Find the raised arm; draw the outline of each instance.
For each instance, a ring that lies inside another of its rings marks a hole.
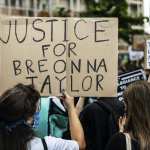
[[[76,109],[74,105],[74,98],[70,96],[65,92],[64,91],[64,95],[62,99],[63,99],[67,108],[68,112],[69,119],[70,129],[71,136],[72,140],[74,140],[78,142],[80,150],[81,150],[85,149],[86,145],[85,142],[84,133],[81,123],[80,123]]]

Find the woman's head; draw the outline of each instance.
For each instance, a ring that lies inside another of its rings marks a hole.
[[[35,90],[33,86],[29,85],[17,84],[17,85],[3,93],[1,97],[0,98],[0,119],[7,122],[13,122],[22,119],[26,120],[31,117],[33,116],[36,111],[38,102],[40,98],[40,96],[39,92]]]
[[[37,109],[37,107],[39,103],[40,96],[39,92],[35,90],[33,86],[29,85],[17,84],[17,85],[3,93],[0,98],[0,147],[1,149],[10,150],[27,150],[27,144],[35,135],[33,130],[29,124],[29,119],[32,120],[33,117]]]
[[[127,105],[127,111],[128,115],[127,120],[127,130],[133,134],[133,136],[139,140],[141,145],[141,150],[146,150],[150,149],[150,83],[149,83],[145,81],[139,81],[129,85],[129,86],[124,93],[124,99]]]

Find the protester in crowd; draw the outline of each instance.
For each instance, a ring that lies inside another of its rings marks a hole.
[[[145,81],[137,81],[129,86],[124,93],[124,99],[126,103],[127,107],[127,117],[125,125],[124,133],[119,133],[113,136],[109,142],[107,146],[106,150],[128,150],[126,149],[135,150],[150,150],[150,98],[150,83],[149,83]]]
[[[34,133],[32,127],[36,125],[38,121],[37,118],[39,118],[38,113],[39,112],[40,96],[39,92],[34,88],[33,87],[28,85],[19,84],[3,93],[0,99],[0,149],[5,150],[73,150],[84,149],[85,147],[85,143],[83,130],[77,115],[76,110],[74,106],[73,98],[69,96],[66,92],[62,98],[65,104],[68,111],[70,130],[72,140],[65,140],[49,136],[48,136],[43,139],[38,138]]]
[[[119,128],[117,125],[118,125],[118,120],[123,114],[124,110],[124,106],[121,102],[116,99],[118,98],[104,98],[104,97],[86,106],[81,113],[80,118],[84,130],[86,143],[87,147],[85,148],[88,150],[104,150],[107,143],[111,136],[117,132],[118,132]]]

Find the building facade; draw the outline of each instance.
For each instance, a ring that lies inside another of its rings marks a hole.
[[[70,10],[72,12],[80,12],[85,10],[84,0],[0,0],[0,14],[4,15],[15,16],[38,16],[38,13],[44,9],[49,12],[50,16],[53,16],[53,12],[58,8],[64,8],[66,10]]]
[[[144,16],[148,17],[150,19],[150,0],[144,0]],[[145,22],[144,28],[145,26],[145,32],[149,34],[150,34],[150,21],[149,19],[149,22]]]
[[[144,10],[143,7],[143,0],[127,0],[128,4],[128,11],[129,15],[133,17],[137,17],[141,15],[143,15]]]
[[[128,4],[128,14],[133,17],[137,17],[145,15],[144,14],[144,4],[143,0],[127,0]],[[131,27],[135,28],[133,29],[144,29],[144,26],[135,25]]]
[[[63,8],[67,10],[69,10],[73,12],[81,12],[86,11],[86,7],[84,3],[84,0],[0,0],[0,14],[12,15],[31,16],[37,16],[38,12],[42,10],[44,5],[46,6],[45,8],[51,15],[52,17],[53,12],[58,8]],[[128,6],[128,12],[130,16],[135,17],[142,15],[144,13],[143,0],[127,0]],[[99,0],[94,0],[97,1]]]
[[[45,4],[47,5],[45,6],[50,6],[48,5],[47,4],[47,0],[1,0],[0,3],[0,14],[12,16],[37,16],[38,12],[42,10],[42,5]]]

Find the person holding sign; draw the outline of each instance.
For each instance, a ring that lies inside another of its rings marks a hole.
[[[126,104],[127,110],[127,118],[125,124],[125,128],[123,134],[122,132],[113,136],[109,142],[107,146],[106,150],[150,150],[150,98],[150,83],[149,83],[145,81],[137,81],[134,83],[129,85],[125,92],[124,93],[124,100]]]
[[[38,91],[32,86],[28,85],[18,84],[17,85],[10,89],[4,92],[0,98],[0,149],[5,150],[61,150],[75,150],[84,149],[85,147],[84,133],[74,106],[73,97],[71,97],[65,92],[63,97],[62,98],[65,104],[68,111],[70,127],[70,131],[72,140],[65,140],[57,138],[50,136],[48,136],[43,139],[36,137],[34,132],[32,128],[37,126],[39,117],[40,105],[40,95]]]

